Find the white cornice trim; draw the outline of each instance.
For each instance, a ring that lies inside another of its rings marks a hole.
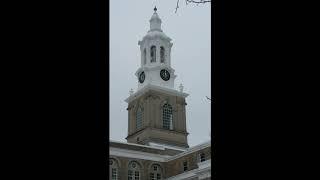
[[[172,95],[181,97],[186,98],[189,94],[181,92],[178,91],[174,89],[170,89],[165,87],[158,86],[150,84],[145,85],[143,88],[131,95],[126,99],[125,98],[125,102],[129,103],[130,102],[135,99],[139,98],[142,95],[149,90],[153,90],[165,93]]]
[[[173,75],[175,71],[173,68],[166,64],[160,63],[161,64],[151,65],[145,65],[142,67],[138,68],[136,72],[135,73],[136,76],[138,77],[141,71],[151,71],[156,70],[165,69],[169,70]]]
[[[118,148],[110,147],[109,151],[110,155],[121,157],[133,158],[138,159],[148,160],[160,162],[166,162],[166,159],[171,156],[165,155],[161,155],[157,154],[149,153],[138,151],[124,149]]]
[[[175,150],[182,151],[186,151],[187,148],[184,148],[176,146],[169,145],[165,144],[157,143],[151,141],[151,142],[148,143],[149,145],[153,147],[157,147],[161,148],[162,146],[162,148]]]
[[[108,142],[122,144],[127,145],[136,146],[148,148],[153,149],[161,150],[165,150],[165,148],[161,147],[155,147],[144,145],[137,144],[131,143],[122,142],[113,140],[111,140]]]

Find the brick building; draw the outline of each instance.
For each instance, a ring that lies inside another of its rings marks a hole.
[[[190,148],[187,141],[186,114],[185,107],[187,104],[185,98],[189,95],[183,91],[183,86],[179,85],[179,90],[174,89],[175,71],[171,66],[171,48],[173,44],[168,36],[161,30],[161,20],[158,15],[156,7],[150,21],[150,29],[139,43],[141,54],[141,65],[138,69],[135,74],[138,80],[138,90],[135,92],[131,91],[129,97],[125,100],[128,104],[128,130],[127,143],[119,142],[110,140],[109,145],[109,169],[110,179],[131,180],[147,180],[172,179],[176,180],[183,179],[211,179],[211,141]]]

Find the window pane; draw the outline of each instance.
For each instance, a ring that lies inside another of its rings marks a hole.
[[[206,161],[205,160],[205,154],[203,153],[201,153],[200,158],[200,162]]]
[[[139,180],[140,179],[139,172],[140,171],[135,171],[135,180]]]
[[[155,180],[154,173],[150,173],[150,180]]]
[[[165,59],[165,51],[164,47],[160,47],[160,59],[161,63],[164,63]]]
[[[130,169],[128,172],[128,180],[132,180],[133,179],[132,172]]]
[[[153,46],[152,45],[150,53],[151,61],[152,62],[156,62],[156,48],[157,47]]]
[[[140,107],[139,107],[137,111],[136,118],[136,128],[139,129],[142,127],[142,111]]]
[[[157,180],[161,180],[161,174],[157,174]]]
[[[187,163],[188,162],[184,162],[183,165],[184,170],[183,168],[183,170],[186,171],[188,170]]]
[[[117,169],[113,168],[112,169],[112,180],[116,180],[117,178]]]
[[[143,56],[143,62],[145,66],[146,63],[146,49],[144,49]]]

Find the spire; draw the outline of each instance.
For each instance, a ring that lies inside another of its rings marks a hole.
[[[150,20],[150,31],[162,31],[161,28],[161,20],[158,15],[157,13],[157,9],[155,5],[153,16],[152,14],[152,16]]]

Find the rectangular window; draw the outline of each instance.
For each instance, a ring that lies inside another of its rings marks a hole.
[[[188,170],[188,165],[186,160],[183,164],[183,170],[186,171]]]

